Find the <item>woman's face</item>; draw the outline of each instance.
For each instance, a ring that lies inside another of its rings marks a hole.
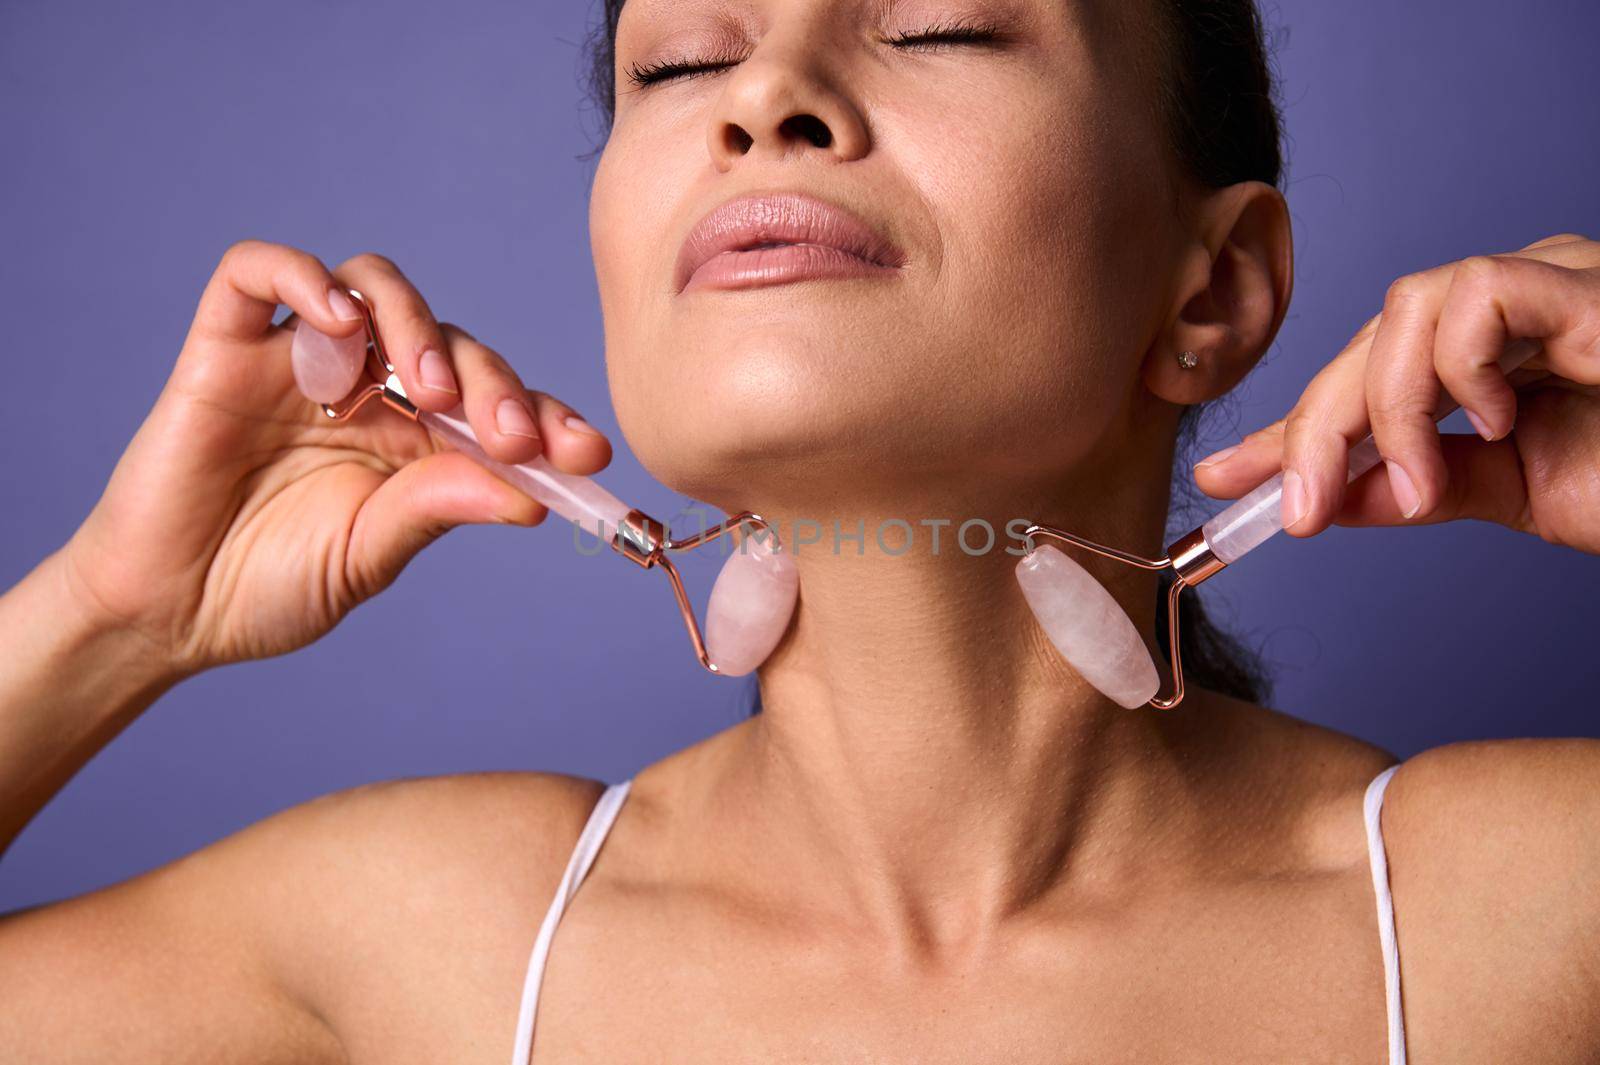
[[[1177,236],[1170,148],[1156,114],[1150,77],[1153,30],[1117,3],[1050,0],[628,0],[617,31],[617,115],[591,190],[591,235],[604,320],[609,381],[622,430],[645,467],[672,488],[730,509],[840,500],[853,486],[874,494],[990,491],[1006,477],[1044,480],[1148,435],[1138,368],[1167,316]],[[895,249],[894,265],[855,276],[806,277],[778,284],[681,283],[679,252],[706,213],[742,197],[789,193],[814,197],[854,214]],[[632,75],[666,63],[715,68],[642,85]],[[994,32],[993,41],[915,40],[953,27]]]

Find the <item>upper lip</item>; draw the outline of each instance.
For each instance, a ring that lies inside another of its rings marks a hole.
[[[856,215],[843,208],[801,193],[781,193],[740,197],[726,202],[707,213],[692,229],[681,246],[676,263],[675,290],[681,292],[697,269],[718,254],[770,244],[813,244],[836,248],[878,265],[895,268],[904,264],[905,256],[894,243]]]

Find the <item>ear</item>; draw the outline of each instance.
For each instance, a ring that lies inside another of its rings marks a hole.
[[[1194,237],[1179,274],[1170,326],[1148,351],[1141,373],[1148,389],[1175,404],[1190,405],[1221,396],[1237,384],[1267,350],[1285,315],[1293,288],[1293,244],[1287,205],[1280,191],[1269,184],[1251,181],[1207,192],[1196,213]],[[1199,361],[1187,370],[1179,364],[1178,353],[1191,350]]]

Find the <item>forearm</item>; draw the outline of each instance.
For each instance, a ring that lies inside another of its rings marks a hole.
[[[88,760],[179,679],[152,643],[134,630],[109,623],[74,593],[62,554],[57,551],[0,598],[0,856],[38,812]]]

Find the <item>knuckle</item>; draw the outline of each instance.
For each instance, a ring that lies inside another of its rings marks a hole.
[[[1308,404],[1302,403],[1290,411],[1282,421],[1282,436],[1287,439],[1300,439],[1312,434],[1321,421],[1320,416],[1314,413]]]
[[[327,272],[321,261],[313,254],[289,245],[252,238],[246,238],[234,242],[226,248],[219,262],[217,272],[227,274],[237,273],[250,261],[270,256],[277,268],[287,267],[290,272],[316,274],[320,280]]]
[[[1528,246],[1528,250],[1571,243],[1592,243],[1590,239],[1585,236],[1571,232],[1562,232],[1542,239]]]
[[[1572,335],[1582,363],[1589,369],[1587,384],[1600,382],[1600,291],[1596,291],[1594,299],[1585,309],[1572,330]]]
[[[1367,396],[1367,405],[1370,418],[1374,424],[1389,424],[1418,415],[1431,408],[1432,402],[1429,389],[1411,379],[1396,379],[1392,377],[1379,377],[1370,381]]]
[[[1399,277],[1389,285],[1384,298],[1384,312],[1398,314],[1402,313],[1417,303],[1422,297],[1427,285],[1426,274],[1415,273]]]
[[[246,259],[274,246],[267,242],[252,238],[245,238],[233,242],[224,251],[219,261],[219,270],[236,267],[242,259]]]
[[[1352,378],[1344,366],[1337,360],[1327,365],[1315,375],[1304,390],[1296,406],[1286,417],[1292,430],[1325,422],[1339,408],[1346,404]]]
[[[287,246],[282,247],[288,257],[293,268],[318,275],[319,279],[324,279],[330,276],[325,264],[315,255],[303,250]]]
[[[1502,258],[1490,255],[1475,255],[1462,260],[1458,265],[1453,284],[1471,296],[1478,296],[1494,288],[1499,284],[1507,265]]]
[[[1374,433],[1379,434],[1394,427],[1402,421],[1410,409],[1395,401],[1390,395],[1383,393],[1376,393],[1368,400],[1368,419]]]
[[[523,387],[520,376],[507,359],[498,352],[487,347],[490,363],[509,386],[521,390]]]
[[[368,272],[399,273],[398,267],[392,260],[381,254],[368,251],[353,256],[342,265],[347,268]]]
[[[1263,448],[1269,451],[1284,449],[1287,429],[1287,416],[1268,425],[1242,436],[1240,442],[1242,448],[1246,450]]]
[[[1261,447],[1270,447],[1280,443],[1284,433],[1285,416],[1272,423],[1247,432],[1240,432],[1238,445],[1245,450]]]

